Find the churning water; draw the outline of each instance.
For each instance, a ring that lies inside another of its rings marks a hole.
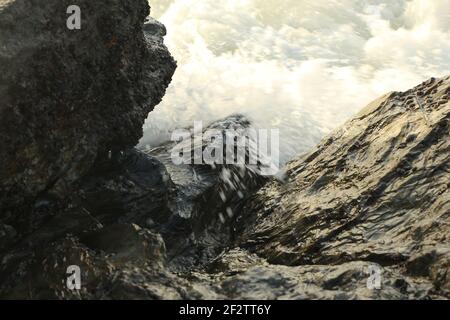
[[[151,0],[152,15],[164,23],[168,30],[166,43],[179,65],[170,87],[163,101],[150,115],[146,123],[144,137],[140,144],[155,145],[169,139],[171,130],[182,127],[187,127],[200,120],[206,124],[235,113],[242,113],[252,120],[256,128],[280,128],[281,162],[286,161],[310,148],[335,127],[341,124],[372,100],[389,91],[407,89],[432,76],[437,77],[450,73],[450,0],[202,0]]]

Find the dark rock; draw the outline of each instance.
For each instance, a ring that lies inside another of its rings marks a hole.
[[[11,226],[4,224],[0,224],[0,251],[5,248],[12,244],[17,234],[16,230]]]
[[[0,206],[2,214],[8,209],[29,204],[39,193],[51,191],[61,197],[69,196],[72,184],[89,170],[97,157],[111,150],[122,150],[135,146],[142,134],[142,126],[148,114],[161,99],[175,69],[175,62],[163,44],[160,24],[154,21],[144,28],[151,32],[143,32],[144,19],[150,14],[147,0],[112,0],[107,5],[98,1],[81,0],[76,3],[81,9],[82,25],[80,30],[69,30],[66,25],[66,9],[74,2],[67,0],[15,0],[3,2],[0,11],[0,132],[2,137],[0,149]]]
[[[148,17],[144,25],[143,30],[154,36],[162,38],[162,37],[166,36],[167,32],[166,28],[163,24],[156,20],[150,17]]]
[[[33,223],[33,227],[22,227],[23,232],[17,245],[4,252],[5,259],[0,268],[0,297],[77,298],[155,299],[160,298],[216,298],[222,296],[210,287],[215,285],[194,277],[189,280],[174,274],[172,270],[189,274],[195,270],[202,270],[214,258],[226,249],[233,236],[232,224],[235,218],[225,215],[226,219],[220,216],[232,206],[237,211],[241,202],[267,180],[251,168],[239,168],[228,165],[185,164],[175,167],[170,158],[170,153],[175,143],[168,143],[148,153],[137,150],[130,150],[99,159],[85,177],[75,184],[77,192],[72,195],[70,205],[64,210],[60,210],[52,200],[40,200],[37,206],[42,217]],[[66,279],[63,268],[73,264],[80,266],[87,280],[82,291],[75,293],[67,289],[60,279]],[[225,130],[231,125],[235,128],[249,128],[249,122],[241,116],[235,116],[211,125],[217,129]],[[50,268],[47,256],[53,257],[51,261],[57,265],[54,277],[39,275]],[[37,286],[26,292],[22,279],[37,277]],[[22,266],[20,272],[12,271],[18,266]],[[48,281],[47,288],[41,288]]]
[[[432,79],[404,93],[394,92],[375,101],[311,152],[288,164],[285,179],[270,179],[261,175],[261,166],[194,163],[193,156],[212,142],[202,138],[187,149],[188,163],[175,166],[171,157],[176,142],[168,142],[152,150],[132,149],[141,135],[143,119],[161,99],[176,65],[163,44],[164,26],[152,19],[143,24],[148,12],[146,0],[111,1],[108,5],[85,0],[79,1],[83,16],[82,31],[68,31],[65,26],[67,1],[45,0],[13,0],[0,3],[0,131],[2,135],[0,181],[0,298],[59,299],[429,299],[450,297],[449,197],[450,163],[450,109],[449,98],[450,78]],[[245,117],[236,115],[210,125],[224,135],[226,129],[236,129],[244,136],[252,125]],[[70,290],[66,284],[67,268],[74,265],[81,269],[81,290]]]
[[[134,223],[144,226],[149,218],[161,223],[167,222],[171,215],[170,202],[170,197],[175,191],[175,186],[163,164],[157,159],[136,150],[128,150],[115,157],[99,160],[90,171],[78,184],[77,196],[79,203],[104,224],[120,222],[129,223]]]
[[[239,166],[223,164],[195,164],[193,158],[196,151],[194,143],[187,153],[192,156],[190,164],[175,165],[171,158],[172,151],[177,143],[173,142],[151,150],[149,154],[163,163],[176,187],[177,191],[171,199],[173,216],[168,221],[157,229],[165,239],[168,250],[168,257],[173,268],[186,270],[192,268],[192,266],[203,267],[213,258],[217,256],[230,241],[235,233],[232,226],[244,198],[249,196],[269,179],[261,175],[257,168],[253,166]],[[214,129],[225,135],[226,129],[241,130],[243,135],[251,127],[250,122],[244,117],[240,115],[235,115],[209,125],[204,131]],[[202,151],[212,143],[204,138],[198,145]],[[225,153],[227,148],[226,142],[223,147]],[[246,152],[247,156],[249,152],[248,146]]]
[[[34,209],[38,214],[29,227],[11,224],[19,231],[12,245],[7,245],[0,268],[0,297],[12,298],[188,299],[428,299],[449,297],[449,250],[447,240],[449,159],[448,155],[449,105],[425,105],[427,116],[420,107],[399,108],[415,91],[388,95],[373,103],[310,154],[288,164],[286,179],[269,181],[251,167],[240,168],[230,165],[183,164],[174,166],[170,154],[176,143],[168,143],[150,151],[130,150],[99,159],[85,177],[76,184],[76,192],[71,198],[71,204],[61,209],[57,201],[42,194]],[[83,290],[69,291],[64,283],[68,264],[78,264],[83,270]],[[250,123],[242,116],[233,116],[210,126],[220,130],[249,127]],[[428,97],[434,102],[450,84],[448,77]],[[379,277],[379,287],[370,287],[373,276]],[[22,279],[36,279],[31,288]],[[231,217],[222,215],[229,208],[233,211]],[[426,91],[428,85],[424,84],[414,89]],[[207,141],[201,141],[202,151]]]
[[[408,273],[414,276],[422,276],[424,277],[429,276],[430,267],[437,259],[437,254],[435,250],[428,252],[421,252],[410,258],[406,265]]]
[[[163,264],[165,257],[165,246],[161,237],[137,226],[133,224],[114,224],[86,235],[82,237],[80,241],[96,251],[101,251],[112,256],[115,264],[122,263],[126,263],[151,262],[157,264]]]

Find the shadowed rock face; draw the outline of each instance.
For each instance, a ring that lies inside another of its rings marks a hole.
[[[190,165],[175,166],[170,159],[173,142],[149,151],[130,150],[115,157],[99,160],[85,177],[77,183],[71,202],[66,203],[43,197],[26,219],[17,219],[11,224],[1,224],[0,298],[195,299],[414,299],[449,298],[449,281],[450,253],[448,245],[450,204],[449,191],[449,162],[450,78],[433,79],[407,92],[389,94],[372,103],[352,120],[325,139],[314,151],[288,164],[286,181],[268,181],[250,168],[239,169],[228,166]],[[68,265],[80,265],[84,284],[81,291],[71,291],[64,285]],[[251,124],[242,117],[235,116],[211,125],[218,130],[231,126],[245,128]],[[232,208],[233,216],[219,219],[226,208]],[[223,170],[229,170],[232,179],[223,179]],[[380,276],[379,289],[374,273]],[[32,287],[23,279],[33,279]]]
[[[110,150],[121,150],[135,146],[142,134],[142,125],[148,114],[161,99],[175,69],[175,62],[163,43],[164,27],[153,20],[144,28],[144,21],[150,11],[146,0],[113,0],[109,2],[82,0],[76,2],[81,9],[81,30],[69,30],[66,25],[67,8],[74,1],[58,0],[0,0],[0,132],[1,136],[0,155],[0,206],[2,216],[10,209],[29,203],[41,192],[51,191],[59,196],[67,196],[72,183],[89,170],[96,158]]]
[[[170,153],[175,143],[169,143],[150,151],[129,150],[111,158],[99,159],[83,179],[77,182],[70,201],[58,201],[46,195],[39,196],[39,204],[24,216],[20,215],[0,226],[0,242],[0,252],[0,298],[127,298],[148,299],[213,298],[222,296],[209,288],[211,284],[178,276],[175,272],[188,276],[195,271],[202,272],[230,244],[233,237],[233,212],[237,213],[242,201],[264,183],[267,179],[258,175],[252,168],[218,165],[187,164],[176,166],[171,162]],[[65,284],[66,268],[71,265],[79,265],[82,271],[83,289],[78,292],[69,290]],[[217,130],[232,127],[246,129],[250,124],[244,117],[236,116],[212,125]],[[34,279],[31,288],[22,279]]]
[[[284,181],[261,177],[255,167],[245,166],[192,164],[174,165],[170,157],[175,143],[167,143],[153,150],[132,149],[140,137],[144,118],[160,100],[175,68],[175,63],[162,43],[165,27],[152,19],[143,27],[149,5],[143,0],[112,0],[106,5],[99,1],[78,1],[82,11],[82,31],[67,31],[65,22],[68,1],[45,0],[0,0],[0,131],[2,135],[0,181],[0,298],[59,299],[200,299],[204,298],[265,299],[377,299],[450,298],[450,184],[450,78],[430,80],[406,92],[389,94],[372,103],[353,119],[329,136],[310,153],[288,164]],[[223,130],[231,128],[246,130],[252,124],[242,116],[233,116],[211,125],[209,129]],[[74,292],[66,286],[67,266],[78,265],[82,273],[82,289]],[[378,281],[371,282],[375,267],[382,289],[374,289]],[[207,141],[202,140],[200,146],[204,151]]]

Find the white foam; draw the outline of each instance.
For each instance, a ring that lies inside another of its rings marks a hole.
[[[234,113],[245,113],[253,122],[257,128],[280,128],[281,157],[282,163],[312,147],[328,132],[346,120],[372,100],[389,91],[407,89],[430,77],[444,76],[450,72],[450,0],[338,0],[151,0],[157,16],[168,28],[166,42],[179,65],[171,85],[163,101],[148,118],[142,143],[154,145],[170,138],[169,132],[176,128],[190,126],[196,121],[203,120],[206,124]]]

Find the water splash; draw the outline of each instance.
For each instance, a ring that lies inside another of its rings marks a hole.
[[[170,138],[171,129],[191,126],[195,120],[210,123],[234,113],[244,113],[256,128],[280,128],[281,161],[285,162],[316,144],[323,136],[343,122],[372,100],[389,91],[407,89],[432,76],[442,76],[450,72],[450,30],[450,2],[446,0],[335,0],[151,0],[155,14],[169,28],[166,43],[180,65],[164,100],[150,115],[145,126],[145,134],[141,144],[156,145]]]

